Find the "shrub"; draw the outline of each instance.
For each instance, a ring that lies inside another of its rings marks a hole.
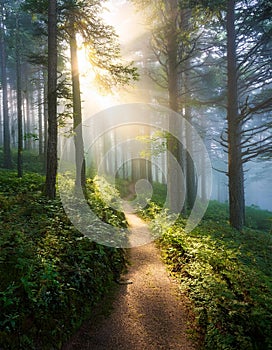
[[[239,349],[243,350],[258,349],[271,349],[272,345],[271,329],[272,325],[272,297],[271,268],[264,271],[260,267],[260,261],[255,261],[255,256],[259,254],[259,244],[255,246],[255,250],[250,252],[247,246],[239,244],[242,240],[253,239],[252,232],[245,231],[240,239],[236,239],[238,234],[229,227],[214,225],[210,222],[202,225],[187,235],[179,223],[164,232],[161,242],[164,258],[169,265],[170,270],[175,274],[180,281],[182,289],[186,291],[194,303],[198,321],[205,333],[205,349]],[[272,259],[267,250],[266,259],[268,259],[270,268]],[[271,248],[272,239],[270,235],[269,242]]]
[[[259,350],[272,349],[272,258],[271,254],[272,238],[270,233],[250,229],[246,229],[241,233],[233,229],[220,219],[220,215],[215,211],[215,221],[211,214],[196,228],[190,233],[184,233],[184,219],[177,221],[175,225],[170,228],[165,226],[164,219],[160,221],[158,216],[153,222],[155,226],[155,232],[162,230],[163,234],[160,240],[163,256],[168,265],[171,272],[180,282],[180,287],[187,292],[194,304],[198,321],[205,333],[205,343],[204,348],[207,350],[222,349],[235,350]]]
[[[63,343],[80,325],[86,318],[90,317],[93,309],[112,288],[113,282],[121,273],[126,263],[124,250],[102,246],[86,238],[73,227],[66,216],[59,199],[49,201],[43,197],[40,190],[43,184],[43,177],[36,174],[26,174],[23,179],[18,179],[13,172],[0,171],[0,219],[2,224],[0,240],[0,271],[1,275],[0,288],[0,349],[60,349]],[[92,196],[92,204],[105,213],[109,210],[106,206],[99,197],[99,192],[96,188],[97,193]],[[115,215],[114,225],[125,226],[124,217]]]

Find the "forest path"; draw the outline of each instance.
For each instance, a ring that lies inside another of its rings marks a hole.
[[[130,249],[130,265],[125,276],[132,284],[120,285],[113,303],[113,309],[109,317],[104,317],[96,322],[87,322],[63,350],[72,350],[76,349],[85,350],[195,350],[198,349],[189,338],[188,331],[194,324],[194,320],[189,303],[185,296],[180,293],[177,283],[169,277],[164,264],[161,259],[160,254],[154,243]],[[151,234],[146,224],[137,216],[131,212],[126,214],[130,229],[132,242],[139,242],[139,237],[146,237]]]

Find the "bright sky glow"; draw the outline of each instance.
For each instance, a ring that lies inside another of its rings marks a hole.
[[[93,81],[95,77],[95,74],[90,62],[88,60],[87,54],[84,47],[80,47],[78,51],[78,64],[80,72],[82,79],[88,78],[89,81]]]
[[[115,29],[120,41],[122,52],[122,56],[126,61],[131,61],[130,54],[127,50],[128,45],[143,34],[146,30],[143,23],[143,20],[140,15],[135,9],[131,3],[123,0],[112,0],[107,2],[105,11],[103,15],[106,24],[112,25]],[[79,69],[81,76],[81,89],[82,95],[83,117],[86,118],[102,110],[124,102],[125,104],[124,95],[127,95],[123,93],[112,95],[104,95],[100,94],[94,83],[95,74],[90,63],[88,61],[87,55],[83,46],[78,52]]]
[[[129,2],[121,0],[112,0],[107,3],[107,9],[104,14],[103,17],[106,23],[113,26],[120,38],[120,42],[122,46],[124,46],[135,39],[143,34],[146,30],[142,16],[139,12],[137,12],[134,6]]]

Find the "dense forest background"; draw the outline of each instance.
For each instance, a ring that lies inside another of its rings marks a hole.
[[[271,209],[271,196],[268,176],[271,166],[271,42],[270,3],[265,1],[248,3],[240,2],[226,5],[215,2],[193,3],[173,1],[165,3],[134,1],[134,7],[128,2],[118,2],[109,5],[115,16],[103,11],[97,3],[80,4],[60,2],[56,19],[55,63],[48,62],[51,58],[47,38],[46,2],[17,1],[13,2],[3,1],[1,11],[1,101],[0,142],[3,152],[2,166],[6,168],[17,166],[19,177],[23,171],[23,152],[35,151],[44,162],[44,172],[46,168],[48,143],[48,132],[55,139],[57,124],[59,129],[58,134],[66,135],[82,121],[101,109],[120,103],[143,102],[167,106],[195,127],[203,139],[212,160],[213,174],[213,199],[230,203],[231,220],[236,227],[243,227],[244,205],[257,205],[264,209]],[[156,141],[166,145],[179,161],[185,176],[187,208],[192,207],[198,181],[192,160],[186,151],[195,140],[190,140],[190,131],[185,132],[184,145],[175,144],[177,140],[167,141],[162,134],[159,141],[155,130],[133,130],[131,126],[130,137],[148,136],[155,146]],[[102,23],[103,17],[113,24],[130,14],[135,31],[129,36],[121,36],[123,58],[112,27]],[[48,81],[54,72],[57,100],[54,126],[52,129],[50,95]],[[106,133],[96,148],[101,150],[102,144],[109,149],[111,144],[120,142],[121,136],[114,141],[113,133]],[[117,87],[137,78],[139,73],[140,79],[132,89],[121,90]],[[56,162],[51,159],[47,164],[50,173],[55,172]],[[75,136],[77,154],[82,147],[80,137]],[[171,171],[167,176],[175,189],[179,186],[171,176]],[[18,154],[16,162],[11,155],[17,148]],[[166,166],[162,154],[160,163],[163,170]],[[75,40],[78,50],[72,50]],[[163,177],[155,173],[154,178]],[[98,91],[92,95],[91,89]],[[135,16],[135,7],[139,12]],[[54,66],[58,71],[52,72]],[[81,71],[81,82],[78,78]],[[93,138],[96,131],[93,127]]]

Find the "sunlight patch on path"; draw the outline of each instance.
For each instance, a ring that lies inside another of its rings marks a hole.
[[[125,213],[127,221],[129,225],[129,229],[130,233],[129,238],[130,247],[134,247],[144,245],[152,241],[152,236],[149,229],[147,224],[142,220],[134,214],[130,213]],[[133,229],[130,228],[133,227]]]

